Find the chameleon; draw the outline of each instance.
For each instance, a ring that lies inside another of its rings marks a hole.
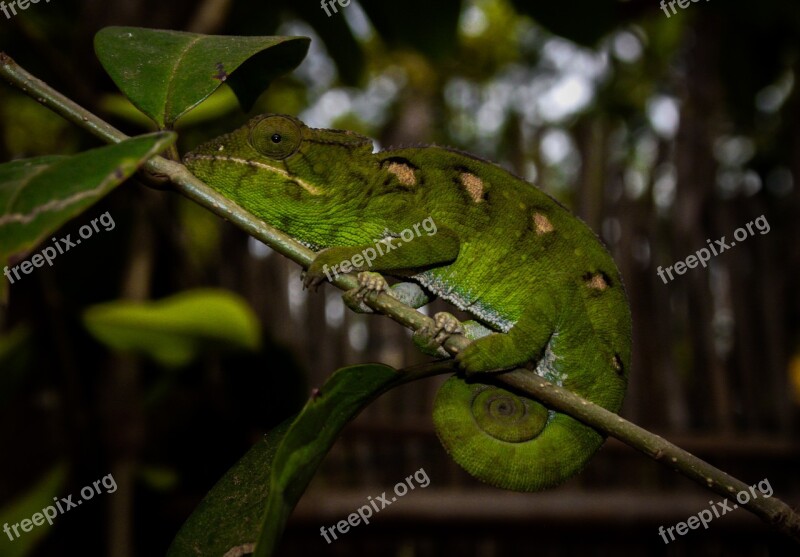
[[[464,334],[474,341],[454,356],[461,373],[453,375],[442,384],[434,400],[433,421],[439,439],[452,458],[467,472],[490,485],[517,491],[538,491],[559,485],[582,470],[604,441],[604,435],[565,414],[548,409],[539,402],[493,384],[490,373],[521,366],[615,413],[622,406],[631,360],[631,316],[620,271],[596,234],[582,221],[549,195],[498,165],[462,151],[433,145],[375,151],[372,139],[350,131],[312,128],[292,116],[266,113],[186,154],[182,161],[194,175],[250,213],[316,251],[303,279],[306,286],[318,286],[334,266],[357,275],[361,287],[344,295],[352,308],[364,292],[383,291],[417,308],[439,296],[474,318],[462,323],[447,311],[434,315],[435,327],[417,330],[415,343],[429,353],[442,353],[441,343],[452,334]],[[435,223],[435,234],[419,234],[404,244],[401,233],[426,220]],[[374,261],[357,257],[378,242],[386,244]],[[390,288],[382,275],[402,280]]]

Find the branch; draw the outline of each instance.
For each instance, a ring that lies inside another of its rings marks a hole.
[[[800,517],[785,503],[776,497],[751,499],[745,505],[735,500],[737,492],[748,490],[748,485],[648,431],[526,370],[518,369],[491,376],[496,380],[525,393],[558,411],[571,416],[607,435],[612,436],[724,497],[736,502],[796,541],[800,543]],[[196,178],[181,164],[159,157],[152,157],[144,167],[153,175],[166,176],[180,193],[223,218],[229,220],[276,251],[307,268],[315,254],[292,238],[261,221]],[[81,107],[23,69],[4,53],[0,53],[0,75],[37,101],[106,142],[113,143],[128,139],[125,134]],[[366,303],[373,309],[414,330],[424,326],[433,327],[432,319],[385,294],[367,296]],[[471,343],[465,337],[456,335],[447,339],[444,346],[449,353],[456,354]],[[349,290],[358,286],[355,276],[340,275],[332,282],[338,289]]]

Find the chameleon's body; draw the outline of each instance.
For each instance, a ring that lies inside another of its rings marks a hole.
[[[307,281],[318,282],[326,269],[352,258],[386,235],[397,235],[430,217],[436,224],[436,234],[421,235],[375,259],[369,270],[410,277],[431,293],[449,300],[498,333],[479,338],[456,357],[463,368],[472,373],[501,369],[533,362],[539,374],[614,412],[620,409],[630,363],[630,315],[619,272],[609,254],[588,227],[542,191],[493,164],[451,149],[429,146],[373,153],[371,140],[349,132],[310,129],[289,116],[257,117],[243,128],[206,144],[186,156],[187,167],[210,185],[258,217],[314,248],[323,248],[308,270]],[[478,478],[498,486],[520,490],[540,490],[559,483],[579,471],[602,443],[601,435],[565,415],[547,411],[536,402],[454,377],[442,386],[433,415],[440,437],[457,462]]]

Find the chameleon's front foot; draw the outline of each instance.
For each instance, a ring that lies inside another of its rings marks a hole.
[[[327,278],[324,274],[320,274],[318,269],[314,269],[313,272],[311,265],[310,267],[301,274],[301,279],[303,283],[303,288],[311,290],[315,292],[317,291],[321,283]]]
[[[338,266],[334,265],[331,261],[342,261],[343,257],[339,257],[336,248],[326,248],[318,253],[302,276],[303,286],[308,289],[316,291],[321,283],[326,280],[331,281],[339,275]]]
[[[372,313],[372,310],[363,302],[366,296],[373,293],[388,292],[389,288],[387,282],[383,276],[374,272],[365,271],[359,273],[357,277],[359,286],[350,290],[343,294],[342,298],[346,306],[358,313]]]
[[[440,312],[435,314],[433,318],[434,322],[433,328],[423,327],[415,331],[412,337],[413,342],[423,353],[434,356],[447,357],[448,353],[441,346],[451,334],[464,334],[464,330],[461,323],[451,314],[446,312]]]

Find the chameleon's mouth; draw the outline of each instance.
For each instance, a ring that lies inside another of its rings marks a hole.
[[[205,154],[201,152],[189,152],[183,158],[184,163],[188,168],[194,172],[192,163],[203,160],[208,161],[224,162],[247,166],[264,170],[278,175],[298,185],[312,195],[321,195],[322,191],[317,187],[297,177],[292,175],[287,171],[283,169],[256,161],[227,155],[215,155]]]
[[[182,162],[185,166],[191,170],[193,170],[192,167],[197,161],[204,160],[213,161],[218,159],[215,155],[206,154],[202,148],[198,148],[185,154],[182,158]]]

